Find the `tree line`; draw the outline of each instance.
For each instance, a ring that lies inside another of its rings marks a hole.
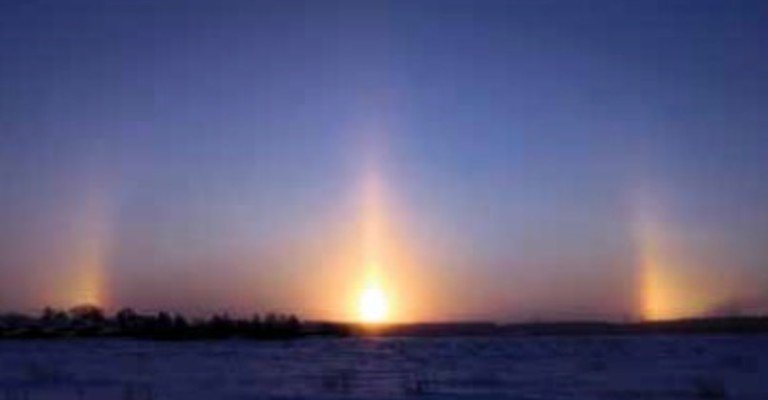
[[[130,308],[121,309],[112,315],[107,315],[101,308],[90,305],[82,305],[67,310],[63,310],[47,307],[39,315],[33,316],[17,313],[0,314],[0,338],[55,338],[78,337],[116,337],[164,340],[244,338],[249,339],[291,339],[309,335],[340,335],[345,333],[339,326],[331,324],[305,323],[293,314],[282,314],[270,313],[263,316],[256,314],[249,318],[234,318],[225,313],[203,318],[190,319],[178,313],[161,312],[145,314],[139,313]]]

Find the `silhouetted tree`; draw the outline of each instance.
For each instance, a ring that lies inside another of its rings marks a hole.
[[[93,305],[84,305],[76,306],[70,309],[69,313],[73,320],[94,323],[100,323],[104,322],[105,318],[103,311],[98,307]]]
[[[133,309],[129,308],[124,308],[115,313],[115,319],[119,330],[126,333],[135,334],[140,327],[141,320],[138,315]]]
[[[184,331],[188,329],[189,325],[185,317],[179,314],[175,314],[174,318],[173,319],[173,326],[174,330],[179,331]]]
[[[288,339],[313,332],[302,328],[302,324],[295,315],[269,313],[262,319],[257,313],[249,318],[234,318],[226,313],[212,315],[209,319],[199,319],[190,323],[182,314],[172,314],[162,311],[155,314],[140,314],[130,308],[123,308],[111,317],[106,315],[102,309],[91,305],[83,305],[72,308],[67,312],[48,307],[36,318],[20,314],[0,314],[0,337],[58,337],[62,336],[99,337],[118,336],[139,338],[173,340],[185,339],[226,338],[233,337],[263,339]]]
[[[90,305],[81,305],[72,308],[69,312],[71,322],[71,326],[74,331],[74,333],[80,336],[92,336],[96,335],[106,327],[105,323],[106,319],[102,310],[96,306]]]
[[[45,307],[42,312],[40,319],[40,322],[44,325],[51,326],[59,328],[65,328],[69,323],[69,317],[66,312],[49,307]]]

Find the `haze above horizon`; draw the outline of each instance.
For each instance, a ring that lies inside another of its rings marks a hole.
[[[310,319],[382,322],[481,320],[671,318],[768,311],[768,61],[768,3],[757,1],[221,1],[14,1],[0,1],[0,309],[32,310],[92,303],[108,308],[166,309],[193,313],[291,311]]]

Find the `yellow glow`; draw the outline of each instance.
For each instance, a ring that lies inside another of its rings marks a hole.
[[[668,219],[664,219],[659,209],[647,201],[639,207],[635,216],[634,227],[636,238],[639,274],[638,286],[640,297],[640,312],[645,320],[657,320],[693,317],[703,315],[713,308],[727,299],[729,282],[721,276],[709,274],[707,260],[699,255],[703,251],[687,242],[686,238]]]
[[[670,234],[660,224],[654,215],[647,214],[638,222],[639,262],[640,273],[641,309],[643,318],[647,320],[659,320],[695,316],[700,310],[693,292],[686,283],[683,264],[676,255],[675,247],[671,243]]]
[[[388,301],[384,292],[379,286],[369,286],[362,291],[359,300],[359,316],[361,321],[368,323],[378,323],[386,321],[389,311]]]
[[[366,276],[364,287],[357,300],[357,308],[359,320],[366,323],[379,323],[388,320],[390,312],[390,304],[382,285],[386,272],[390,279],[392,274],[391,267],[395,264],[393,257],[395,249],[389,238],[383,189],[381,179],[375,168],[371,168],[365,177],[363,199],[361,258],[360,262],[364,269],[362,276]],[[384,271],[381,266],[387,266],[388,270]]]
[[[330,250],[326,240],[317,244],[315,264],[320,264],[316,278],[306,279],[306,289],[316,300],[307,314],[319,319],[366,323],[396,323],[430,319],[434,302],[426,283],[435,282],[425,278],[425,264],[411,246],[405,246],[409,241],[406,226],[400,216],[398,204],[385,180],[383,171],[371,161],[360,168],[362,173],[355,191],[351,193],[356,209],[353,216],[341,225],[337,240],[332,241]]]
[[[108,306],[107,271],[112,248],[113,204],[111,196],[111,189],[106,178],[89,181],[89,186],[82,192],[82,200],[75,208],[70,211],[75,229],[70,239],[68,251],[64,256],[67,263],[66,275],[58,279],[56,283],[60,298],[51,304],[58,304],[64,306],[73,306],[86,304],[104,307]]]

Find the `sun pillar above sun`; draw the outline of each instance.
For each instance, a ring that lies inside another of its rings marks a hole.
[[[384,273],[383,268],[387,263],[385,224],[382,187],[379,175],[371,170],[365,177],[363,195],[362,224],[362,258],[361,263],[364,269],[363,274],[365,280],[357,299],[357,316],[360,321],[366,323],[377,323],[386,322],[390,315],[390,307],[388,298],[384,288],[382,278]]]

